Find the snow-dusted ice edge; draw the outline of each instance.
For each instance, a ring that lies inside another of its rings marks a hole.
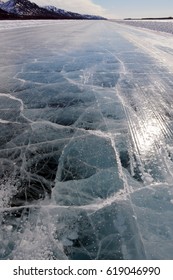
[[[136,27],[139,27],[148,29],[160,32],[164,32],[168,33],[173,34],[173,20],[122,20],[117,22],[129,25]]]
[[[61,24],[68,23],[68,21],[66,20],[61,21],[59,20],[27,20],[3,20],[5,21],[0,21],[0,30],[13,29],[20,28],[24,28],[38,26],[57,24]]]

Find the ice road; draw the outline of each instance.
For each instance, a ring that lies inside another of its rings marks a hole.
[[[67,21],[21,22],[0,22],[0,205],[0,259],[154,259],[173,259],[173,37],[169,34],[146,30],[106,21]]]

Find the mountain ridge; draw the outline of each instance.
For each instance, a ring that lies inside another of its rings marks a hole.
[[[0,19],[92,19],[96,20],[105,19],[105,18],[99,16],[89,15],[84,15],[77,13],[72,12],[59,9],[53,6],[49,6],[41,7],[34,3],[29,1],[30,0],[10,0],[6,2],[0,1]]]

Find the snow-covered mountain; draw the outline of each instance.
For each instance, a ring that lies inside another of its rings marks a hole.
[[[82,14],[81,16],[81,14],[68,11],[62,10],[64,9],[59,9],[54,6],[45,6],[43,7],[49,11],[54,12],[61,15],[65,15],[70,17],[72,18],[76,17],[74,18],[81,18],[81,17],[85,19],[103,19],[103,17],[91,15]]]
[[[64,14],[67,14],[68,12],[62,9],[59,9],[54,6],[47,5],[49,6],[44,6],[44,8],[52,12]]]
[[[16,16],[5,11],[0,8],[0,20],[3,19],[16,19]]]
[[[45,9],[40,7],[34,3],[29,2],[31,1],[25,0],[10,0],[6,2],[5,2],[0,5],[1,9],[9,13],[12,13],[21,16],[39,16],[43,15],[44,16],[52,14],[46,10]]]
[[[69,18],[73,18],[75,16],[77,18],[81,18],[82,15],[80,14],[67,11],[63,10],[64,9],[59,9],[53,6],[46,6],[42,7],[49,11],[52,12],[53,12],[59,15],[64,16],[68,16]]]
[[[0,20],[9,19],[17,19],[17,16],[14,14],[10,13],[7,11],[1,8],[1,6],[5,3],[1,1],[0,2]]]
[[[101,17],[91,16],[78,14],[78,13],[69,12],[61,9],[55,8],[57,7],[51,6],[39,7],[36,3],[32,3],[28,0],[10,0],[6,2],[0,1],[0,8],[4,11],[11,15],[14,15],[24,19],[28,18],[45,19],[102,19]],[[1,16],[1,12],[0,10],[0,14]]]

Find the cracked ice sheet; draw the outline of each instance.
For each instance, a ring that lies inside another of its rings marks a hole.
[[[109,22],[62,21],[44,26],[41,21],[38,26],[14,26],[13,30],[1,30],[0,69],[0,124],[1,128],[0,143],[0,217],[1,221],[0,234],[0,259],[173,259],[172,236],[173,187],[172,182],[173,158],[172,135],[172,107],[173,77],[170,59],[172,38],[132,29]]]

